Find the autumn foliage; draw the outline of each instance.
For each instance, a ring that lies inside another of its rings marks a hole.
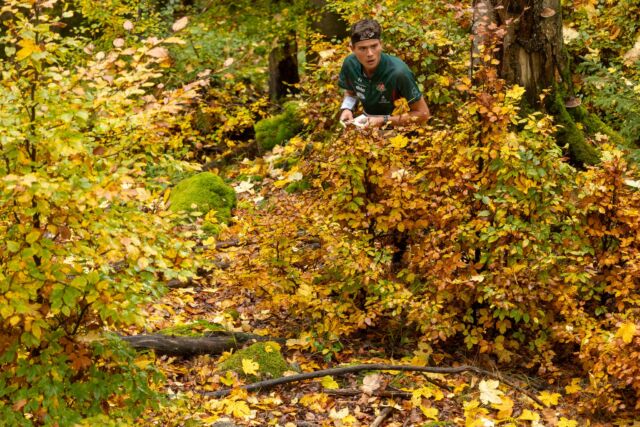
[[[216,3],[197,25],[172,13],[191,9],[140,7],[135,18],[128,2],[66,2],[9,0],[2,5],[0,125],[0,416],[11,425],[133,422],[157,397],[161,378],[149,359],[138,359],[114,334],[130,327],[147,328],[141,307],[160,298],[164,283],[199,278],[211,295],[227,292],[249,301],[254,328],[289,339],[291,347],[328,361],[339,360],[351,341],[366,337],[384,357],[399,354],[419,366],[468,361],[537,378],[542,384],[567,390],[567,400],[582,416],[632,414],[640,408],[640,177],[634,155],[603,134],[589,135],[587,142],[600,153],[601,163],[580,169],[570,162],[568,148],[557,145],[558,121],[547,112],[530,110],[522,101],[524,89],[499,79],[499,62],[492,57],[469,69],[470,12],[464,3],[384,0],[371,7],[345,0],[328,1],[326,6],[351,22],[371,15],[385,26],[385,50],[403,58],[414,71],[434,117],[427,125],[382,130],[339,128],[334,117],[341,101],[336,79],[347,45],[312,34],[301,2]],[[295,29],[305,36],[307,60],[295,103],[283,109],[269,104],[262,88],[264,57],[278,37]],[[171,185],[198,169],[197,160],[233,183],[240,198],[233,212],[198,212],[197,206],[184,206],[192,220],[182,226],[168,205]],[[630,26],[619,6],[603,28],[614,31],[606,41],[577,40],[569,49],[595,75],[639,77],[626,63],[616,63],[633,41],[622,29]],[[574,76],[576,87],[594,96],[587,104],[609,119],[631,141],[638,107],[631,102],[613,107],[606,102],[608,91],[632,97],[638,86],[608,82],[603,93],[589,76]],[[477,385],[482,399],[469,401],[460,410],[472,426],[494,411],[497,422],[512,422],[513,409],[496,382],[483,380]],[[206,410],[242,419],[251,413],[245,391],[236,390],[225,400],[209,400]],[[424,402],[443,400],[443,390],[430,383],[413,390],[410,404],[435,421],[439,411]],[[595,31],[589,17],[593,2],[574,2],[564,6],[581,32]],[[302,406],[325,412],[326,394],[301,397]],[[220,318],[233,326],[240,314],[225,301]],[[248,43],[225,43],[222,22]],[[255,374],[257,361],[239,357],[244,374]],[[227,372],[215,380],[226,386],[238,385],[238,378]],[[243,12],[253,27],[222,15]],[[235,242],[232,257],[217,246],[216,242]],[[532,422],[540,417],[524,408],[518,420]],[[216,231],[204,237],[201,227],[209,221]],[[607,67],[594,54],[608,49]],[[544,390],[545,402],[557,401],[557,394]],[[269,28],[267,42],[256,28]],[[321,384],[328,389],[336,383],[329,377]],[[500,44],[498,28],[491,43]],[[399,101],[398,113],[409,107]]]

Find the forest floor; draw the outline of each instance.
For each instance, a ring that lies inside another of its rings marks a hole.
[[[246,392],[238,387],[252,381],[221,371],[217,366],[231,354],[183,357],[143,354],[139,363],[153,363],[165,374],[166,380],[163,391],[171,397],[159,410],[145,415],[143,423],[147,425],[280,426],[286,427],[345,426],[515,426],[523,425],[568,427],[613,425],[611,421],[597,421],[579,413],[580,387],[558,387],[528,373],[497,366],[489,356],[468,353],[463,343],[425,356],[418,342],[412,342],[409,336],[390,336],[389,332],[373,328],[342,342],[343,349],[329,358],[294,339],[281,346],[282,353],[292,370],[284,375],[348,365],[377,363],[399,365],[476,366],[493,373],[491,378],[473,373],[447,374],[425,374],[418,372],[363,372],[291,383],[258,392]],[[277,338],[291,338],[297,326],[286,315],[256,308],[260,302],[251,291],[238,285],[229,271],[234,260],[258,249],[250,244],[233,245],[217,251],[218,260],[223,260],[224,268],[213,268],[186,287],[173,288],[160,300],[146,307],[144,315],[148,321],[143,331],[131,329],[131,333],[153,333],[172,327],[188,325],[203,320],[220,325],[229,331],[250,333]],[[234,386],[234,390],[228,397],[212,398],[202,394]],[[227,238],[237,231],[232,226],[224,234]],[[616,425],[639,425],[621,419]],[[248,199],[256,195],[244,194],[239,199]],[[265,189],[270,185],[268,180],[262,184]],[[567,376],[572,367],[567,364]],[[243,215],[242,208],[235,215]],[[544,404],[536,403],[532,396]],[[516,384],[520,390],[508,384]]]

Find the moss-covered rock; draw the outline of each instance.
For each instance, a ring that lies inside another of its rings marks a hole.
[[[228,370],[236,372],[241,376],[253,380],[258,380],[281,377],[284,372],[290,369],[280,350],[280,345],[275,342],[270,341],[266,342],[258,342],[233,354],[218,366],[223,371]],[[259,365],[257,369],[258,375],[247,375],[243,369],[243,360],[249,360]]]
[[[298,104],[291,102],[285,105],[282,113],[262,120],[256,123],[254,127],[255,128],[256,140],[260,147],[265,150],[271,150],[276,145],[285,143],[299,132],[303,126],[299,112]]]
[[[203,172],[185,179],[178,183],[172,191],[170,197],[170,209],[175,212],[184,211],[190,212],[197,211],[205,215],[211,211],[215,211],[215,218],[218,223],[229,223],[231,216],[231,211],[236,203],[236,195],[234,189],[223,181],[219,176],[209,172]],[[217,223],[205,221],[204,230],[211,233],[216,233],[218,230]]]

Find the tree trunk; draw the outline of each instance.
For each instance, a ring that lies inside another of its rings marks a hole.
[[[544,89],[553,87],[558,77],[563,75],[567,60],[563,52],[562,25],[560,0],[479,0],[476,4],[476,19],[481,18],[485,21],[493,20],[497,27],[506,29],[499,55],[501,61],[500,74],[507,82],[523,86],[526,90],[526,98],[530,105],[540,107],[540,95]],[[483,24],[478,19],[476,25]]]
[[[474,39],[473,50],[476,55],[483,51],[482,46],[490,44],[497,37],[489,37],[499,31],[502,37],[501,44],[496,55],[500,61],[499,74],[507,83],[520,85],[526,89],[525,96],[528,105],[537,109],[544,109],[555,117],[560,126],[556,137],[560,146],[569,145],[569,154],[574,163],[580,165],[597,163],[600,159],[597,151],[585,141],[583,132],[575,125],[577,121],[593,123],[598,122],[581,107],[566,103],[574,94],[569,71],[569,59],[563,46],[561,5],[559,0],[476,0],[474,4],[474,23],[473,27]],[[605,128],[591,129],[586,125],[587,132],[599,131],[608,133]],[[548,89],[552,91],[543,101],[542,92]],[[480,61],[476,58],[475,65]]]
[[[345,38],[348,34],[348,24],[338,13],[331,11],[326,8],[327,0],[310,0],[309,3],[312,14],[311,29],[322,35],[329,40],[333,38]]]
[[[287,95],[298,92],[294,85],[300,82],[297,55],[298,52],[295,32],[291,32],[281,41],[280,45],[272,50],[269,56],[269,93],[272,100],[277,101]]]

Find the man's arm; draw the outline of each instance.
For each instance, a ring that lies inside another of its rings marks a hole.
[[[353,120],[353,110],[356,108],[357,100],[355,92],[350,90],[346,90],[342,105],[341,107],[340,118],[339,120],[342,122],[349,122]]]
[[[386,123],[391,123],[395,125],[402,125],[412,123],[422,123],[427,121],[430,117],[430,112],[425,100],[422,96],[420,99],[409,105],[410,111],[407,113],[389,116]],[[368,126],[380,127],[385,124],[384,116],[369,116]]]

